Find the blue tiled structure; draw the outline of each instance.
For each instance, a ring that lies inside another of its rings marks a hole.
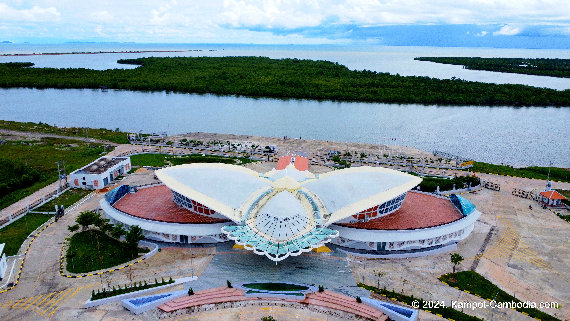
[[[118,187],[117,187],[105,194],[105,198],[107,202],[108,202],[112,205],[129,192],[130,189],[128,185],[122,185]]]
[[[451,194],[450,197],[451,202],[455,205],[455,206],[464,216],[468,215],[474,211],[475,209],[475,205],[468,200],[460,196],[455,194]]]

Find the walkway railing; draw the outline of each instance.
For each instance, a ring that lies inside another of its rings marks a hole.
[[[0,219],[0,229],[10,224],[14,221],[22,217],[26,214],[31,211],[35,208],[39,207],[57,197],[69,189],[70,187],[69,183],[65,183],[60,190],[59,187],[52,191],[46,194],[41,197],[29,202],[24,206],[19,209],[15,210],[4,218]]]

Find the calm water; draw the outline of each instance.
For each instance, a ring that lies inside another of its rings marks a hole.
[[[165,131],[170,134],[193,132],[212,132],[281,137],[285,136],[309,139],[405,145],[429,151],[436,149],[486,162],[510,164],[516,166],[547,165],[550,160],[555,166],[570,167],[570,145],[567,140],[568,126],[570,122],[570,108],[536,108],[431,106],[296,100],[258,99],[228,96],[177,94],[121,91],[34,89],[0,89],[0,119],[20,121],[45,122],[62,126],[78,126],[116,128],[126,131],[160,132]]]
[[[498,57],[549,58],[570,58],[570,51],[562,50],[471,48],[408,47],[321,45],[323,46],[295,45],[239,45],[217,44],[207,45],[185,44],[165,44],[77,43],[75,44],[41,45],[33,44],[0,44],[0,54],[74,52],[125,51],[160,50],[181,50],[185,52],[151,53],[128,53],[88,55],[84,54],[75,55],[5,57],[0,56],[0,62],[19,61],[34,62],[37,67],[65,67],[101,69],[118,68],[133,68],[133,66],[116,64],[117,59],[153,56],[265,56],[273,58],[293,58],[334,61],[344,65],[351,69],[360,70],[364,69],[395,74],[423,76],[448,79],[452,77],[481,82],[524,84],[540,87],[547,87],[561,90],[570,89],[570,79],[469,70],[456,66],[416,61],[412,58],[420,56],[465,56]]]

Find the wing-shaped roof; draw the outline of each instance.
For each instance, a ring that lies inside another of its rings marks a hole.
[[[421,182],[421,178],[390,169],[377,167],[355,167],[327,173],[319,175],[318,179],[302,182],[302,186],[317,195],[322,201],[330,215],[326,224],[330,224],[354,214],[390,200],[406,192],[417,185]]]
[[[235,220],[239,219],[236,212],[245,201],[255,192],[264,188],[271,184],[271,181],[264,178],[254,171],[240,166],[223,164],[213,164],[201,163],[199,164],[188,164],[161,169],[156,172],[157,177],[167,186],[171,189],[185,196],[203,204],[221,214]]]

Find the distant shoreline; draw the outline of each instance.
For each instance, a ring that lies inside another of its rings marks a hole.
[[[50,53],[36,53],[2,54],[1,56],[9,57],[16,56],[29,56],[58,55],[64,55],[87,54],[106,54],[129,53],[158,53],[181,52],[202,51],[206,51],[198,48],[193,50],[151,50],[129,51],[104,51],[82,52],[64,52],[58,53],[60,52]],[[209,51],[218,51],[216,50],[210,49]]]

